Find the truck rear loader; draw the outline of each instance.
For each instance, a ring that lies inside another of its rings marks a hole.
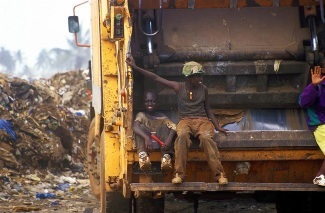
[[[92,121],[90,126],[87,147],[87,162],[92,192],[100,201],[102,212],[164,212],[164,195],[169,194],[192,198],[194,202],[194,212],[198,209],[198,199],[226,196],[235,196],[249,192],[259,200],[270,198],[274,201],[278,212],[305,212],[324,211],[324,188],[311,183],[325,157],[317,145],[312,134],[307,128],[305,119],[306,111],[298,106],[299,95],[310,80],[310,69],[317,65],[324,59],[325,37],[323,0],[226,0],[222,1],[202,0],[116,0],[112,1],[90,0],[91,9],[92,57],[91,61]],[[139,169],[138,158],[131,126],[136,113],[143,110],[142,95],[147,88],[154,89],[158,92],[159,109],[177,123],[176,93],[147,79],[143,75],[132,71],[125,62],[128,54],[132,55],[138,65],[170,80],[184,81],[181,71],[185,62],[196,61],[202,64],[205,71],[204,84],[208,87],[211,106],[221,126],[229,130],[227,137],[217,131],[214,138],[218,146],[223,164],[229,183],[222,186],[214,182],[206,159],[195,138],[188,154],[186,181],[179,185],[172,184],[173,172],[160,171],[161,152],[157,149],[150,153],[153,168],[146,172]],[[70,19],[71,32],[77,33],[76,15]]]

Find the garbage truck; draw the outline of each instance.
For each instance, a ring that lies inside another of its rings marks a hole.
[[[119,0],[110,1],[92,0],[87,3],[91,10],[91,100],[92,119],[89,129],[87,148],[87,164],[92,193],[100,200],[101,212],[164,212],[165,196],[172,195],[193,201],[194,213],[198,210],[198,200],[207,198],[212,199],[250,195],[259,201],[270,200],[275,203],[278,212],[305,212],[324,211],[325,188],[313,184],[312,182],[324,159],[324,155],[320,150],[306,124],[306,110],[300,107],[298,103],[299,96],[306,85],[310,83],[310,69],[320,64],[324,57],[325,46],[324,11],[323,0],[225,0],[221,1],[203,0]],[[170,80],[183,81],[182,68],[186,62],[195,61],[201,63],[205,72],[203,83],[207,86],[212,109],[220,125],[229,131],[227,136],[216,131],[214,136],[229,183],[225,185],[220,185],[214,181],[206,159],[195,137],[188,153],[186,182],[176,185],[171,183],[175,171],[162,171],[160,168],[161,150],[154,150],[150,154],[152,165],[150,170],[145,172],[139,169],[139,163],[132,126],[136,113],[143,110],[142,97],[145,90],[149,88],[158,92],[159,109],[177,124],[177,114],[176,95],[173,90],[153,82],[130,68],[125,62],[129,53],[132,55],[137,65]],[[69,18],[70,32],[78,34],[78,16],[75,14]]]

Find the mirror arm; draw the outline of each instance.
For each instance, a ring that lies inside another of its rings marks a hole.
[[[90,47],[90,45],[88,44],[79,44],[78,40],[77,33],[74,33],[75,40],[75,44],[80,47]],[[88,2],[89,1],[84,1],[86,2],[83,2],[75,6],[74,5],[73,12],[74,17],[76,15],[75,12],[76,7],[80,6]]]

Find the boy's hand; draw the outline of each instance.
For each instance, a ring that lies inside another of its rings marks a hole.
[[[227,131],[229,130],[219,127],[221,128],[216,129],[221,132],[227,136],[228,136],[228,135]]]
[[[320,67],[321,66],[315,66],[314,69],[312,69],[310,70],[312,83],[315,87],[316,86],[322,82],[324,80],[325,76],[320,75],[322,74],[322,69],[325,69]]]
[[[132,67],[136,66],[135,62],[131,54],[128,53],[127,56],[126,63],[131,67]]]
[[[151,140],[150,137],[147,137],[145,140],[145,144],[147,152],[151,152],[153,149],[153,145]]]
[[[166,151],[167,151],[171,149],[171,141],[170,140],[166,140],[164,144],[164,147],[161,148]]]

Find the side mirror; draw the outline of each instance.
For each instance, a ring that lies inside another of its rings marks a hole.
[[[79,23],[78,16],[69,16],[68,19],[69,32],[72,33],[78,33],[79,31]]]

